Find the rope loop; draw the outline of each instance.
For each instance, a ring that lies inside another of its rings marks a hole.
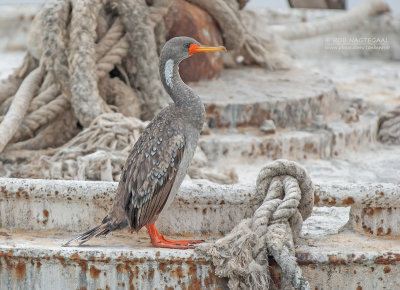
[[[266,165],[259,173],[256,184],[256,196],[264,202],[255,212],[252,218],[242,220],[228,235],[212,244],[203,244],[197,248],[199,252],[210,255],[215,266],[216,275],[229,278],[228,285],[230,289],[267,289],[270,282],[268,256],[272,256],[281,268],[284,280],[282,284],[287,285],[291,284],[296,289],[310,289],[310,286],[296,262],[294,244],[300,233],[303,221],[311,215],[314,199],[314,186],[305,169],[295,162],[284,160],[277,160]]]

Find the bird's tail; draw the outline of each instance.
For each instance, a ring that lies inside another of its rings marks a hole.
[[[94,237],[99,237],[99,236],[108,234],[108,233],[117,229],[121,228],[122,223],[116,223],[112,221],[107,217],[102,221],[102,224],[91,229],[87,231],[73,239],[69,240],[69,241],[62,245],[64,247],[69,246],[70,243],[77,241],[79,245],[81,245],[89,240]]]

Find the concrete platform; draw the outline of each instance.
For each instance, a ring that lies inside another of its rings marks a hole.
[[[259,159],[267,161],[283,158],[297,161],[307,159],[323,159],[340,156],[349,151],[357,151],[365,148],[376,141],[378,118],[375,114],[366,114],[360,116],[359,122],[347,123],[341,120],[326,122],[324,128],[309,127],[303,130],[289,131],[282,130],[270,135],[265,134],[259,130],[251,128],[245,128],[234,131],[230,130],[223,130],[211,131],[211,135],[202,135],[200,141],[200,146],[210,161],[215,163],[225,160],[230,160],[234,162],[247,163]]]
[[[63,234],[51,232],[42,233],[34,232],[17,232],[0,230],[0,289],[7,289],[158,289],[227,289],[226,280],[215,276],[213,267],[209,259],[191,250],[154,249],[140,236],[128,238],[119,234],[110,235],[106,238],[91,242],[90,246],[64,248],[59,247]],[[400,255],[400,243],[399,239],[387,240],[383,243],[381,239],[345,231],[339,234],[304,240],[296,247],[296,258],[305,276],[310,282],[312,289],[396,289],[400,287],[399,273]],[[279,267],[271,261],[271,273],[274,287],[278,288],[282,282]]]
[[[106,212],[107,205],[113,199],[116,183],[105,182],[0,179],[0,222],[0,289],[28,289],[38,287],[42,289],[169,289],[226,289],[226,280],[215,276],[213,267],[209,259],[191,250],[176,250],[152,248],[144,231],[134,234],[125,231],[115,232],[104,238],[93,239],[86,246],[66,248],[59,246],[76,234],[69,231],[97,225],[96,216],[101,218]],[[346,218],[342,224],[336,222],[336,230],[332,231],[332,222],[328,231],[315,230],[316,225],[322,226],[321,218],[313,214],[305,223],[296,247],[296,258],[304,274],[309,280],[313,288],[324,289],[370,289],[397,289],[399,285],[400,240],[393,235],[375,236],[363,231],[345,230]],[[167,210],[160,219],[160,229],[168,233],[170,237],[194,237],[212,241],[224,234],[223,228],[229,230],[243,218],[251,215],[261,201],[254,191],[254,185],[243,185],[227,186],[212,184],[204,181],[196,184],[185,183],[178,195],[171,210]],[[393,184],[317,184],[315,194],[316,206],[333,206],[356,207],[366,204],[370,208],[399,207],[400,186]],[[272,287],[279,288],[282,282],[279,267],[271,260]]]
[[[115,194],[117,183],[111,182],[67,181],[16,179],[0,178],[0,226],[9,229],[42,230],[58,230],[80,232],[98,225],[107,213]],[[257,196],[253,184],[221,185],[203,181],[193,182],[184,182],[171,207],[163,211],[157,223],[162,232],[174,235],[194,235],[198,237],[217,237],[227,233],[244,218],[251,216],[256,208],[260,205],[263,197]],[[377,183],[345,184],[337,185],[328,183],[316,185],[315,202],[317,206],[363,207],[378,208],[395,208],[400,207],[400,199],[395,198],[400,195],[400,186],[392,183]],[[370,196],[374,198],[372,203],[362,203]],[[308,226],[304,225],[303,234],[307,236]]]
[[[301,128],[311,125],[317,115],[323,115],[329,118],[337,112],[338,96],[333,83],[327,78],[319,74],[300,69],[295,69],[287,71],[270,71],[260,68],[242,68],[238,69],[226,69],[219,79],[190,85],[201,96],[206,108],[209,128],[234,128],[250,126],[260,127],[265,120],[273,120],[277,128]]]

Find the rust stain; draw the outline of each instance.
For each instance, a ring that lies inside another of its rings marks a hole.
[[[25,263],[20,262],[16,265],[15,270],[16,268],[16,277],[19,279],[23,278],[25,276],[26,272],[26,267]]]
[[[378,257],[375,259],[375,263],[377,264],[384,265],[393,265],[400,261],[399,257],[400,255],[394,255],[394,257],[391,255],[389,253],[387,257]]]
[[[375,211],[374,208],[364,208],[363,210],[363,214],[366,215],[370,216],[374,215]]]
[[[65,267],[65,258],[61,256],[58,254],[54,255],[53,257],[59,260],[63,267]]]
[[[352,262],[356,263],[361,264],[362,264],[366,258],[364,254],[363,254]]]
[[[181,278],[185,277],[185,275],[182,267],[180,266],[178,266],[178,267],[174,269],[171,271],[171,275],[172,277]]]
[[[73,262],[74,261],[78,262],[78,264],[81,268],[83,272],[87,272],[88,271],[88,267],[87,260],[85,260],[79,257],[80,256],[76,253],[72,254],[70,258]]]
[[[313,143],[306,143],[304,147],[305,152],[306,151],[310,151],[313,147]]]
[[[151,269],[148,276],[150,278],[148,279],[153,279],[154,277],[155,270],[153,269]]]
[[[192,263],[191,263],[189,267],[188,273],[191,277],[195,277],[197,272],[197,268],[196,264]]]
[[[389,273],[391,270],[389,266],[385,266],[383,270],[385,274]]]
[[[220,205],[226,204],[225,203],[225,201],[223,199],[220,203]]]
[[[330,198],[327,198],[323,199],[323,202],[328,204],[332,206],[336,205],[336,198],[334,197],[333,196],[331,200],[328,199]]]
[[[205,105],[207,112],[208,113],[212,114],[212,112],[213,114],[216,107],[216,105],[214,104],[208,104],[210,105]]]
[[[121,273],[123,271],[122,266],[124,265],[120,264],[117,264],[116,268],[117,272]]]
[[[345,265],[346,265],[346,261],[342,258],[339,259],[339,258],[333,255],[328,255],[328,259],[330,263],[330,264],[335,265],[340,265],[338,264]]]
[[[49,214],[48,210],[44,209],[46,210],[43,210],[43,213],[46,218],[48,218]]]
[[[342,205],[351,205],[355,203],[354,199],[351,197],[347,197],[349,198],[344,199],[342,203],[344,204]]]
[[[91,265],[90,270],[90,276],[93,278],[98,278],[100,273],[101,273],[101,270],[97,269],[95,266]]]
[[[166,263],[160,263],[158,267],[158,268],[161,272],[165,272],[166,271],[166,267],[167,267]]]
[[[363,221],[362,223],[362,227],[364,231],[368,233],[373,235],[374,234],[371,228],[367,226]]]
[[[73,253],[75,254],[71,255],[70,259],[74,261],[80,261],[81,259],[77,253]]]
[[[277,289],[281,289],[282,287],[282,274],[279,266],[278,265],[275,261],[276,260],[269,259],[270,271],[271,276],[273,284],[274,284]]]
[[[88,270],[88,265],[86,261],[81,261],[80,260],[79,265],[81,268],[83,272],[87,272]]]
[[[362,290],[362,287],[361,286],[357,286],[356,290]]]
[[[205,215],[207,211],[207,209],[205,207],[202,211],[203,215]]]
[[[319,197],[316,193],[315,191],[314,193],[314,204],[318,204],[320,202],[320,198]]]
[[[201,282],[198,278],[195,278],[191,279],[189,286],[188,284],[188,289],[191,290],[203,289],[202,288]]]

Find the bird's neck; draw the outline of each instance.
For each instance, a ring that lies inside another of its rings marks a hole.
[[[187,117],[189,122],[194,123],[192,124],[201,129],[205,120],[205,115],[204,106],[201,101],[198,95],[188,86],[183,82],[180,76],[179,71],[179,63],[175,63],[173,59],[168,59],[164,61],[160,67],[160,74],[162,82],[166,90],[174,102],[176,107],[181,109],[183,118]]]
[[[179,63],[175,63],[173,59],[167,59],[160,68],[160,73],[162,82],[166,90],[176,105],[182,105],[186,103],[190,104],[192,97],[198,97],[189,86],[186,85],[182,80],[179,73]]]

